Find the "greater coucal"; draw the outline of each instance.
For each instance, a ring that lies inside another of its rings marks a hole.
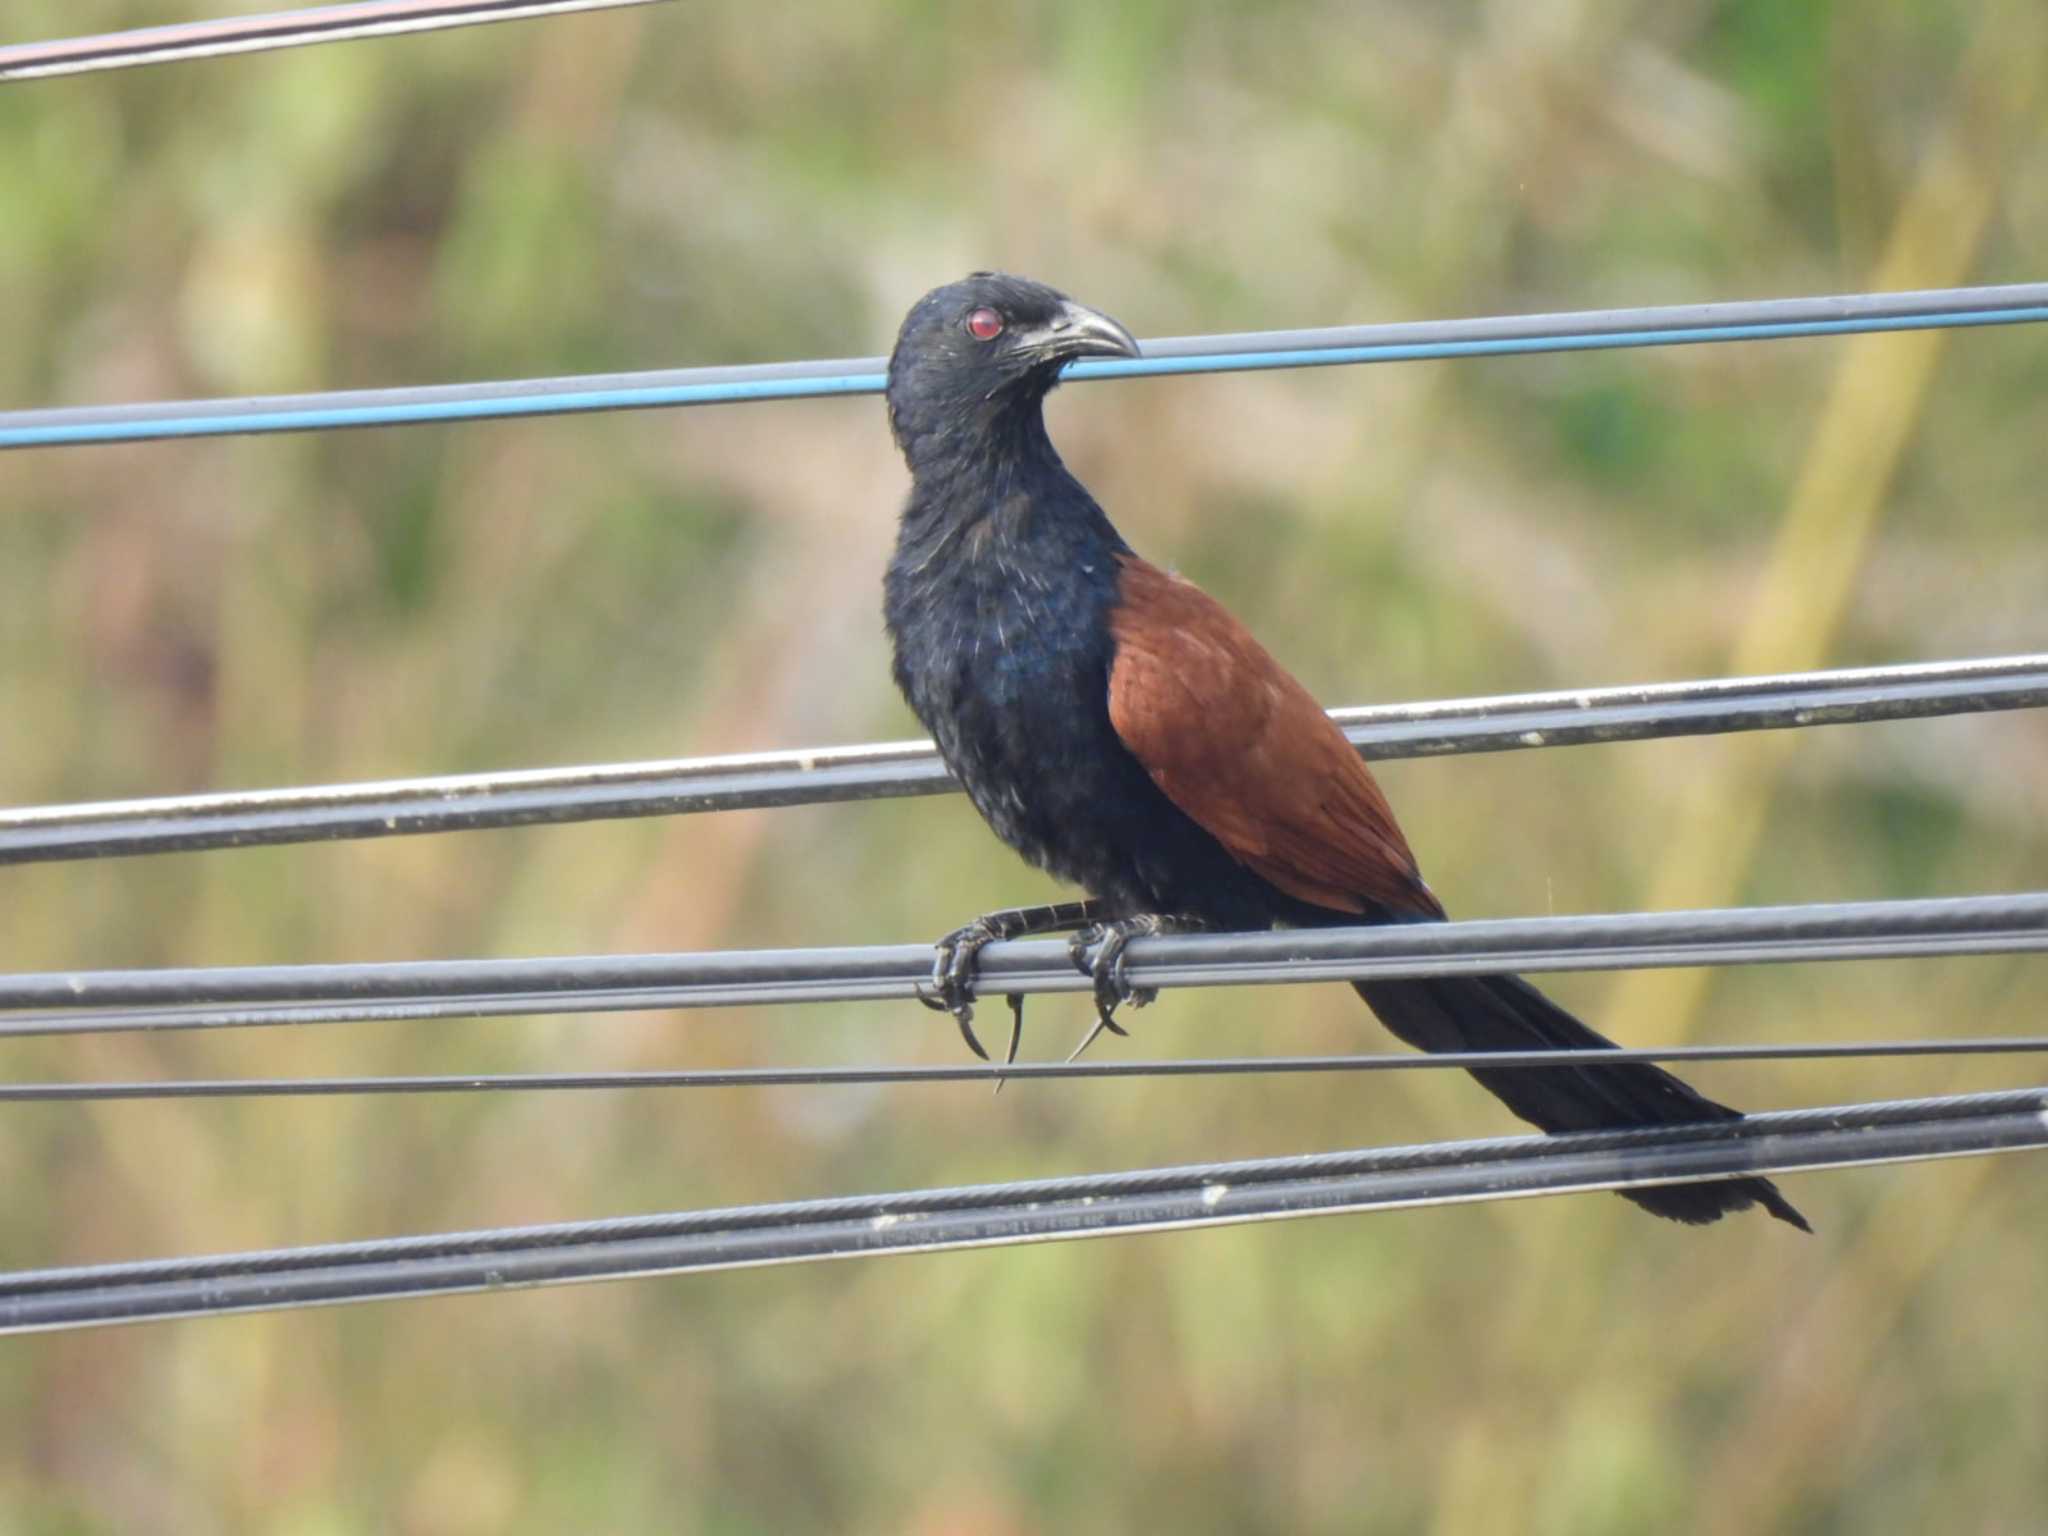
[[[980,272],[924,296],[907,315],[889,364],[887,397],[892,429],[914,479],[884,591],[896,680],[981,815],[1025,859],[1089,891],[1092,900],[983,917],[940,942],[934,983],[970,1045],[974,954],[991,940],[1078,927],[1076,958],[1096,979],[1098,1031],[1134,993],[1122,980],[1120,953],[1131,936],[1182,927],[1234,930],[1444,919],[1370,770],[1309,693],[1225,609],[1191,583],[1139,559],[1057,454],[1044,426],[1041,403],[1070,359],[1139,354],[1123,326],[1032,280]],[[1614,1047],[1519,976],[1360,981],[1355,989],[1395,1035],[1426,1052]],[[1472,1072],[1516,1115],[1549,1133],[1740,1118],[1657,1066],[1626,1064]],[[1766,1178],[1739,1177],[1622,1191],[1656,1215],[1699,1224],[1756,1204],[1803,1230],[1807,1222]]]

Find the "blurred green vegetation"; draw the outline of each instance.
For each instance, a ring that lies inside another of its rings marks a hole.
[[[717,0],[0,89],[0,405],[23,406],[877,352],[920,292],[979,264],[1043,275],[1148,334],[2037,278],[2048,232],[2039,9],[2024,4],[1460,3],[764,7]],[[1792,1180],[1818,1239],[1745,1219],[1696,1233],[1596,1197],[21,1340],[0,1347],[0,1528],[10,1531],[1185,1530],[2027,1532],[2048,1505],[2041,1168],[2018,1159]],[[904,483],[876,401],[856,401],[0,457],[0,800],[14,803],[903,737],[915,728],[889,686],[875,592]],[[1923,393],[1907,343],[1810,342],[1088,386],[1054,400],[1054,432],[1134,542],[1215,589],[1332,704],[1700,675],[1789,649],[1764,622],[1766,592],[1814,593],[1813,660],[1846,663],[2037,649],[2047,571],[2042,334],[2013,328],[1947,338]],[[80,1262],[1508,1130],[1498,1107],[1460,1077],[775,1093],[13,1108],[0,1118],[0,1265]],[[0,880],[0,960],[8,969],[897,941],[1048,890],[951,800],[10,870]],[[1725,901],[1905,896],[2041,886],[2048,866],[2048,730],[2011,716],[1803,734],[1774,745],[1683,742],[1387,766],[1384,776],[1435,885],[1462,914],[1626,909],[1677,891]],[[958,1055],[950,1025],[912,1008],[411,1025],[10,1047],[9,1076],[447,1071]],[[1630,1043],[2038,1030],[2041,967],[1995,960],[1749,971],[1618,1014],[1615,979],[1563,978],[1556,989]],[[1377,1049],[1384,1040],[1342,989],[1175,995],[1137,1020],[1143,1052]],[[2019,1082],[2025,1065],[1906,1063],[1703,1070],[1713,1093],[1756,1107]],[[266,6],[15,0],[5,30],[26,39]],[[1079,1003],[1038,1006],[1029,1050],[1065,1048]],[[1777,542],[1799,486],[1810,545]]]

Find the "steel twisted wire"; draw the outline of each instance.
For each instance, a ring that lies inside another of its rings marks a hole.
[[[2048,1089],[2025,1090],[1764,1113],[1710,1125],[1507,1138],[1191,1165],[1138,1171],[259,1251],[217,1256],[56,1268],[0,1275],[0,1334],[901,1253],[992,1246],[1649,1185],[1745,1174],[1848,1168],[2048,1147]]]

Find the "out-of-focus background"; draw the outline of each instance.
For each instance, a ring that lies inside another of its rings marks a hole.
[[[714,0],[0,89],[0,405],[17,407],[874,353],[924,289],[989,264],[1045,277],[1148,335],[2034,279],[2048,243],[2048,30],[2030,3],[1117,4],[764,6]],[[26,1339],[0,1345],[0,1525],[10,1532],[1105,1531],[2037,1531],[2048,1501],[2043,1165],[2020,1158],[1790,1180],[1817,1238],[1750,1217],[1686,1231],[1601,1196]],[[905,483],[876,400],[20,454],[0,458],[0,802],[18,804],[912,736],[889,682],[876,590]],[[2025,329],[1075,386],[1053,401],[1054,435],[1136,545],[1209,585],[1331,704],[2018,651],[2042,643],[2048,344]],[[1460,1075],[810,1091],[9,1108],[0,1119],[0,1265],[82,1262],[1500,1132],[1517,1127]],[[906,941],[1050,891],[953,799],[7,870],[0,874],[0,966],[22,969]],[[1465,916],[2001,891],[2048,884],[2048,728],[2009,717],[1388,765],[1383,775],[1436,887]],[[959,1057],[949,1022],[907,1006],[336,1028],[8,1047],[8,1077],[502,1070]],[[1557,980],[1556,991],[1628,1043],[2036,1031],[2041,963],[1987,959]],[[1337,1051],[1386,1043],[1345,988],[1173,994],[1104,1053]],[[2024,1083],[2028,1065],[1914,1062],[1704,1068],[1707,1090],[1752,1108]],[[4,30],[24,40],[269,6],[14,0]],[[1028,1050],[1062,1051],[1086,1021],[1080,1000],[1038,1003]]]

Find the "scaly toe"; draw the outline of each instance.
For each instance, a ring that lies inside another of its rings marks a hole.
[[[952,1014],[965,1044],[981,1060],[991,1059],[973,1030],[975,973],[978,954],[994,937],[982,924],[970,924],[936,941],[931,978],[914,990],[918,1000],[934,1010]]]

